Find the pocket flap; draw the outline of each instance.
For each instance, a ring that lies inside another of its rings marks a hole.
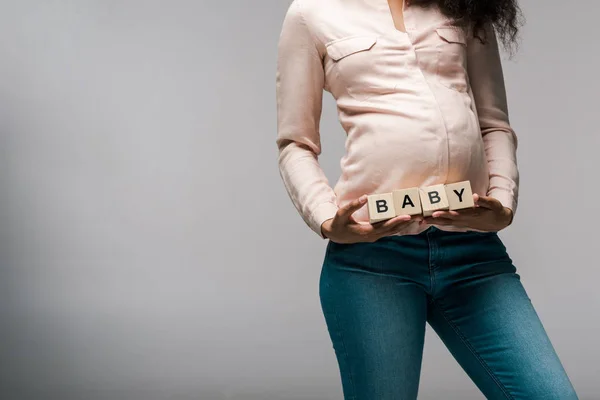
[[[466,36],[465,32],[461,29],[457,27],[437,27],[436,30],[437,34],[445,40],[449,42],[456,43],[466,44]]]
[[[354,36],[338,39],[331,42],[326,45],[327,53],[332,59],[336,61],[349,55],[361,51],[368,50],[377,42],[377,37],[372,35],[363,35],[359,36]]]

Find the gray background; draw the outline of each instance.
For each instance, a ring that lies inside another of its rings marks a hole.
[[[286,400],[342,398],[336,361],[319,304],[317,283],[326,244],[305,226],[286,195],[276,166],[275,61],[277,38],[288,1],[17,0],[0,2],[0,383],[0,399],[129,399]],[[581,399],[600,399],[597,377],[599,323],[597,207],[598,94],[597,3],[580,1],[575,9],[560,1],[528,2],[521,3],[527,19],[520,52],[504,62],[512,123],[521,141],[518,152],[521,175],[520,205],[514,225],[500,233]],[[482,399],[481,394],[428,326],[420,390],[421,399]],[[337,179],[345,135],[336,119],[334,100],[326,94],[323,121],[323,167],[332,183]]]

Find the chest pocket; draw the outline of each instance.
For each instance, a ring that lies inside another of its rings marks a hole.
[[[437,68],[436,75],[439,82],[443,85],[451,89],[463,92],[467,91],[468,87],[468,78],[466,61],[467,57],[466,52],[467,42],[466,34],[464,30],[458,27],[448,26],[444,26],[436,28],[437,54]]]
[[[381,49],[378,45],[378,37],[374,35],[352,35],[333,40],[325,44],[327,53],[333,63],[335,82],[330,83],[332,87],[338,88],[357,100],[364,101],[374,96],[394,91],[394,85],[385,77],[385,70],[382,65]]]

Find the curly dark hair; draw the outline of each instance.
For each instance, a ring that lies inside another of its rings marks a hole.
[[[519,27],[524,23],[525,19],[517,3],[517,0],[404,0],[413,5],[426,6],[437,4],[443,14],[456,20],[456,23],[460,25],[473,25],[473,34],[483,43],[487,40],[483,28],[485,24],[491,23],[500,41],[505,49],[512,55],[515,48],[518,47],[517,39],[519,31]]]

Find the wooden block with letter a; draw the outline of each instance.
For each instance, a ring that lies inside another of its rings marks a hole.
[[[435,211],[442,210],[449,210],[448,198],[446,193],[445,184],[439,184],[426,187],[419,188],[421,202],[423,210],[423,216],[431,216]]]
[[[450,210],[456,210],[474,207],[474,203],[472,189],[469,181],[463,181],[444,185],[446,188],[446,193],[448,198]]]
[[[385,193],[368,195],[368,202],[369,222],[373,223],[389,219],[395,217],[396,215],[394,204],[393,194],[391,193]]]
[[[401,189],[393,191],[394,203],[394,207],[397,215],[420,215],[422,211],[420,196],[418,187],[412,187],[414,188]]]

